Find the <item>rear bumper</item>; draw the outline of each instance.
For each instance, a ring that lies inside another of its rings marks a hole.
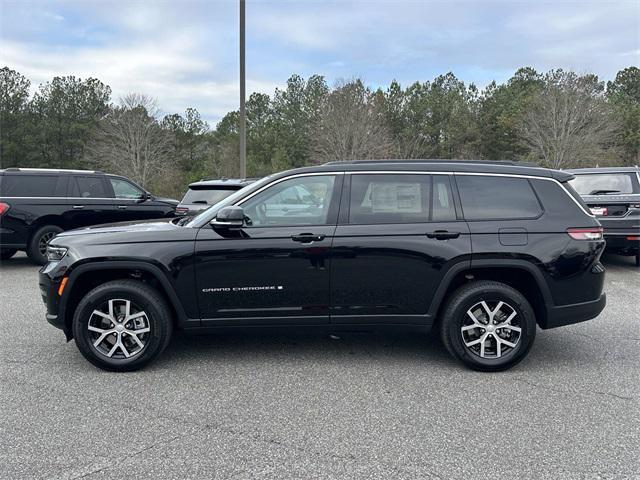
[[[599,299],[592,301],[582,303],[551,307],[547,313],[546,324],[541,328],[546,329],[555,328],[572,324],[578,323],[592,319],[598,316],[604,309],[606,305],[606,294],[603,292]]]

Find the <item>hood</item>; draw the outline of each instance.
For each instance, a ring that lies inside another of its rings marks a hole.
[[[60,232],[55,239],[62,239],[66,237],[74,237],[82,235],[90,235],[116,233],[136,232],[140,233],[145,232],[153,232],[172,231],[177,228],[181,228],[174,223],[175,218],[168,218],[164,219],[158,219],[138,221],[122,222],[99,225]]]

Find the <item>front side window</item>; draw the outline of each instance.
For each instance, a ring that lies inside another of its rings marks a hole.
[[[573,188],[581,195],[633,194],[634,193],[640,193],[640,187],[633,185],[637,183],[637,177],[631,173],[604,173],[602,174],[582,174],[576,175],[574,179],[570,181]]]
[[[472,175],[455,175],[462,203],[463,212],[466,220],[499,220],[537,218],[542,212],[540,204],[527,178]]]
[[[114,178],[110,178],[109,180],[114,191],[115,197],[121,199],[139,199],[143,198],[144,192],[130,183],[124,180]]]
[[[299,225],[326,225],[334,189],[335,176],[331,175],[297,177],[283,181],[272,186],[241,204],[244,210],[248,226],[276,226]]]

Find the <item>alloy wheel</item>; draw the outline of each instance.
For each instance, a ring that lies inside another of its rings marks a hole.
[[[92,312],[87,327],[91,343],[96,351],[109,358],[118,359],[128,359],[140,354],[145,347],[150,335],[150,323],[147,314],[135,304],[129,300],[123,299],[111,299],[102,304]]]
[[[54,232],[47,232],[41,236],[39,240],[38,247],[39,252],[44,256],[46,257],[47,243],[58,233]]]
[[[520,341],[522,332],[520,325],[518,312],[510,305],[502,301],[480,301],[467,310],[461,329],[461,334],[465,347],[474,354],[486,359],[497,359],[502,357],[515,349]]]

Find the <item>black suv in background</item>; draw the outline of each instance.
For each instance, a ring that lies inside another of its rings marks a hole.
[[[46,243],[57,234],[65,230],[99,224],[160,218],[173,216],[178,201],[167,199],[157,198],[126,178],[94,171],[8,168],[0,171],[0,252],[2,260],[8,259],[19,250],[25,250],[32,261],[39,264],[46,263]]]
[[[537,326],[547,329],[588,320],[598,315],[605,306],[604,269],[599,260],[605,245],[600,224],[568,183],[574,176],[561,171],[485,162],[418,161],[334,163],[282,172],[255,182],[195,217],[165,222],[107,226],[61,233],[48,246],[49,263],[40,271],[39,282],[49,322],[64,331],[89,361],[102,368],[122,371],[140,368],[159,355],[167,345],[174,328],[202,331],[218,328],[266,326],[361,330],[391,327],[438,331],[449,353],[473,369],[492,371],[507,369],[524,358],[533,344]]]
[[[603,226],[607,249],[619,254],[635,256],[636,266],[640,266],[640,167],[608,167],[606,168],[590,168],[569,170],[576,178],[570,182],[575,190],[579,193]]]
[[[196,182],[190,184],[186,193],[176,209],[176,216],[183,216],[194,215],[222,200],[236,191],[254,182],[256,179],[218,179],[216,180],[203,180]]]

